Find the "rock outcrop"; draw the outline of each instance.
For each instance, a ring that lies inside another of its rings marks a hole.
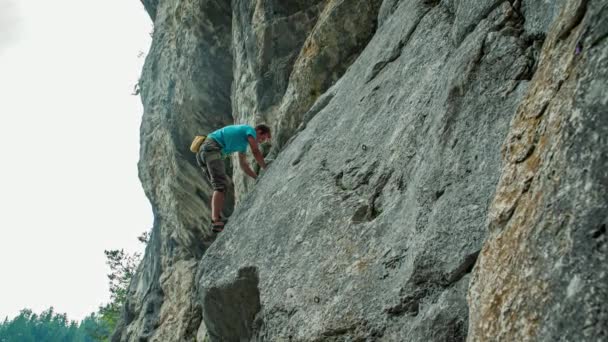
[[[522,1],[474,0],[295,0],[143,0],[155,24],[154,39],[140,82],[144,107],[141,137],[140,176],[156,218],[146,256],[130,288],[130,297],[114,341],[387,341],[600,340],[608,337],[608,284],[606,277],[608,183],[607,108],[608,6],[601,0]],[[272,124],[275,138],[266,151],[275,160],[254,184],[234,169],[236,205],[226,229],[214,240],[208,228],[210,190],[187,148],[192,137],[232,122],[252,124],[263,121]]]
[[[212,234],[207,228],[210,216],[207,200],[211,193],[210,187],[202,183],[201,175],[189,149],[191,139],[203,127],[218,127],[232,122],[230,99],[232,67],[231,45],[232,23],[230,1],[144,1],[146,7],[154,19],[153,42],[146,60],[139,84],[144,108],[141,130],[141,143],[139,175],[154,212],[154,224],[149,242],[139,271],[131,284],[123,318],[114,336],[114,340],[134,341],[138,340],[172,341],[194,340],[201,320],[201,309],[192,298],[196,283],[194,277],[197,262],[201,257]]]
[[[469,299],[471,315],[469,341],[503,340],[508,341],[592,341],[608,339],[608,238],[605,230],[608,220],[608,62],[608,5],[598,1],[572,1],[564,4],[562,12],[553,24],[542,50],[539,67],[511,125],[503,150],[505,164],[488,216],[490,231],[474,273]]]

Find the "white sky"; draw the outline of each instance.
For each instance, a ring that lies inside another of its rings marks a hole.
[[[140,98],[130,95],[139,76],[151,39],[152,23],[139,0],[0,0],[0,320],[17,315],[23,307],[39,312],[51,306],[58,312],[67,313],[69,319],[80,320],[109,300],[104,249],[125,249],[131,252],[144,250],[136,237],[152,227],[152,213],[137,176],[137,166],[142,108]]]

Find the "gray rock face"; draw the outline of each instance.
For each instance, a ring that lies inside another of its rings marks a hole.
[[[209,185],[204,182],[189,148],[192,137],[230,123],[230,98],[232,63],[230,51],[231,33],[231,9],[229,1],[160,1],[156,7],[153,42],[146,60],[140,83],[144,112],[141,129],[141,143],[139,175],[154,212],[155,218],[151,236],[140,270],[131,284],[123,318],[112,340],[133,341],[145,340],[156,341],[170,341],[193,340],[201,320],[201,309],[190,297],[194,291],[196,263],[204,253],[206,240],[212,235],[207,229],[209,219],[208,198],[211,192]]]
[[[156,18],[157,11],[159,0],[141,0],[142,4],[143,4],[145,9],[149,15],[152,21],[154,22]]]
[[[606,337],[606,154],[606,29],[607,7],[599,0],[527,1],[354,0],[264,1],[163,0],[155,7],[155,38],[141,81],[144,115],[140,175],[155,212],[155,228],[143,263],[131,288],[131,296],[115,340],[188,341],[384,341],[553,340],[562,334],[573,340],[597,340]],[[238,203],[224,232],[209,247],[207,187],[186,150],[194,133],[231,122],[245,123],[269,122],[274,128],[271,165],[254,184],[235,170],[234,181]]]
[[[273,156],[283,146],[302,122],[307,120],[303,116],[318,97],[337,81],[366,45],[375,30],[380,0],[317,1],[275,2],[264,1],[237,1],[234,7],[235,26],[233,36],[235,56],[235,80],[233,96],[233,114],[236,122],[256,123],[265,122],[271,125],[276,133],[273,140]],[[251,190],[252,184],[241,170],[236,170],[233,178],[237,196]]]
[[[533,46],[519,36],[500,34],[506,26],[519,24],[516,12],[507,2],[486,16],[458,47],[453,45],[451,15],[445,7],[421,2],[403,2],[396,8],[345,75],[318,102],[326,104],[285,149],[281,151],[272,166],[240,204],[226,230],[203,257],[200,276],[201,302],[208,300],[209,290],[219,284],[232,284],[233,274],[242,267],[255,267],[259,275],[259,293],[262,307],[256,318],[252,339],[337,340],[377,339],[407,340],[413,336],[437,340],[462,340],[466,335],[466,274],[470,271],[485,236],[484,217],[500,171],[500,147],[515,109],[527,87],[526,75],[533,62],[530,57]],[[215,324],[212,317],[205,316],[207,326]]]
[[[235,0],[233,5],[235,26],[233,31],[234,51],[234,76],[236,80],[233,93],[234,113],[235,121],[240,122],[249,119],[263,118],[264,113],[279,102],[287,86],[289,77],[298,53],[310,31],[314,26],[319,14],[323,8],[323,1],[319,0],[280,1],[244,0]]]
[[[252,317],[254,317],[260,309],[260,299],[258,285],[258,279],[257,270],[253,267],[240,269],[236,278],[229,284],[222,284],[218,286],[207,289],[207,294],[204,299],[204,309],[203,316],[208,318],[206,329],[209,335],[212,340],[227,340],[232,341],[247,340],[252,334],[254,327]]]

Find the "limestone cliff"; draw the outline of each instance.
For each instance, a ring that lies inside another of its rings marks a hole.
[[[389,341],[599,340],[608,338],[607,224],[608,216],[608,91],[608,4],[601,0],[520,1],[476,0],[142,0],[155,25],[153,42],[140,81],[144,113],[141,130],[140,178],[154,211],[155,223],[145,257],[130,288],[130,296],[114,341]],[[215,240],[208,228],[210,190],[187,148],[192,137],[233,122],[254,124],[263,121],[272,125],[275,137],[266,152],[275,160],[255,184],[234,169],[236,206],[228,205],[229,225]]]

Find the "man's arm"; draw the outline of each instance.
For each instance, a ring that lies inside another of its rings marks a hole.
[[[260,166],[262,169],[266,169],[267,166],[264,160],[264,158],[262,154],[259,149],[259,147],[257,142],[252,136],[248,136],[248,141],[252,151],[252,153],[256,161]]]
[[[248,162],[247,163],[246,155],[243,153],[238,153],[239,160],[239,164],[241,168],[246,174],[255,179],[257,177],[256,173],[252,170]]]

